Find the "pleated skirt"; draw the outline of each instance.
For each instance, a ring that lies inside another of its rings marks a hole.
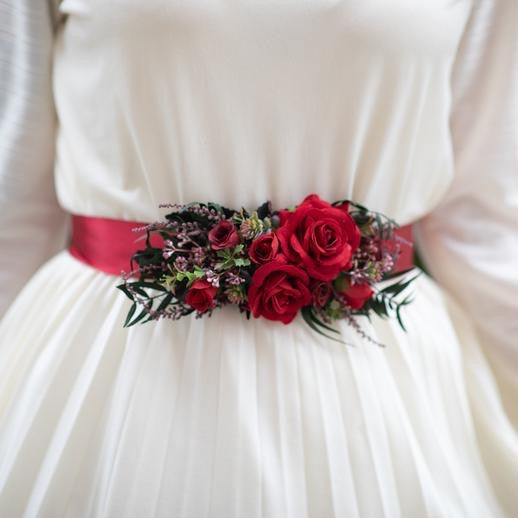
[[[151,322],[126,329],[122,327],[130,303],[116,287],[120,280],[83,265],[64,251],[43,265],[22,291],[0,324],[0,516],[4,518],[154,518],[390,518],[488,518],[518,516],[516,436],[500,400],[495,377],[465,313],[430,279],[422,274],[414,285],[414,302],[403,311],[407,333],[394,321],[358,318],[363,329],[386,347],[374,346],[341,321],[337,326],[348,346],[331,341],[309,329],[299,316],[290,325],[253,318],[249,320],[234,307],[226,307],[205,318],[186,317],[178,321]]]

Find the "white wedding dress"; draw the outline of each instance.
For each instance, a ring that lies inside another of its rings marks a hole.
[[[518,356],[518,1],[500,0],[63,0],[58,7],[31,0],[0,0],[0,110],[0,298],[4,315],[0,325],[0,517],[5,518],[357,518],[510,518],[518,516],[517,362]],[[122,328],[130,302],[115,287],[121,280],[80,263],[65,250],[69,213],[142,221],[161,219],[161,202],[215,201],[228,206],[254,208],[269,198],[277,209],[296,204],[312,191],[329,201],[350,197],[405,224],[415,222],[419,247],[433,279],[423,274],[413,287],[415,301],[403,311],[407,334],[394,321],[358,319],[366,331],[386,345],[383,349],[363,340],[345,323],[338,324],[349,347],[315,334],[299,316],[290,324],[247,318],[229,306],[204,319],[187,318]]]

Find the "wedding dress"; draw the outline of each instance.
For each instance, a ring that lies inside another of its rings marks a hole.
[[[518,330],[518,3],[513,0],[147,0],[64,0],[56,6],[30,0],[0,2],[1,71],[0,186],[0,282],[3,317],[0,326],[0,517],[329,518],[334,517],[489,518],[518,516],[518,455],[516,394]],[[115,287],[121,280],[77,261],[66,249],[69,213],[141,221],[161,219],[160,203],[206,201],[253,209],[269,198],[277,209],[297,204],[312,191],[329,201],[348,198],[393,217],[402,225],[415,223],[418,246],[431,276],[421,275],[412,289],[415,301],[403,311],[406,333],[392,320],[357,318],[364,331],[385,344],[383,349],[364,340],[343,321],[337,324],[349,347],[316,334],[298,316],[290,325],[242,316],[235,307],[224,307],[210,318],[169,320],[122,328],[130,302]]]

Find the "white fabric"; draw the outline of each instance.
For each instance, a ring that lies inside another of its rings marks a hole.
[[[2,299],[5,307],[24,283],[0,324],[0,517],[271,517],[275,518],[388,517],[493,518],[518,516],[518,441],[513,427],[518,335],[518,179],[517,156],[518,4],[512,0],[357,0],[193,1],[63,0],[60,9],[62,19],[52,39],[52,14],[41,3],[1,1],[2,75],[1,210],[5,223],[0,230]],[[405,310],[406,334],[393,321],[360,321],[366,331],[387,345],[383,350],[361,340],[345,323],[338,325],[352,347],[344,347],[314,334],[299,317],[291,325],[246,318],[229,306],[207,319],[187,318],[122,329],[129,302],[115,287],[120,281],[77,262],[65,250],[46,260],[63,235],[64,211],[136,220],[159,219],[159,202],[213,201],[252,208],[269,198],[278,208],[295,204],[312,191],[329,200],[352,198],[405,223],[416,221],[423,257],[439,284],[424,275],[416,282],[414,303]],[[55,128],[51,91],[59,123]],[[53,170],[58,202],[53,200]]]
[[[12,299],[38,267],[65,245],[66,215],[57,203],[51,176],[54,158],[55,118],[52,102],[51,77],[52,47],[53,33],[52,14],[44,1],[6,2],[1,0],[0,7],[0,210],[2,223],[0,227],[0,317],[4,313]]]

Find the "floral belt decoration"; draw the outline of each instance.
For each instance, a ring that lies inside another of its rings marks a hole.
[[[167,204],[160,207],[172,209],[163,222],[156,222],[134,231],[146,231],[146,246],[131,257],[131,272],[123,274],[124,283],[118,286],[133,302],[124,325],[128,326],[162,318],[177,319],[196,311],[196,317],[211,316],[215,308],[233,304],[247,314],[289,324],[299,313],[311,328],[329,338],[338,340],[339,331],[329,324],[343,318],[361,335],[368,338],[353,317],[357,315],[386,317],[394,316],[405,330],[399,310],[411,302],[410,295],[399,301],[397,296],[417,277],[409,279],[401,277],[410,270],[394,272],[394,267],[402,246],[410,245],[394,237],[398,224],[385,216],[345,199],[329,203],[310,193],[299,205],[283,210],[273,210],[269,200],[255,211],[235,210],[212,203]],[[395,281],[380,289],[376,283],[390,279]],[[162,246],[156,246],[150,238],[159,235]]]

